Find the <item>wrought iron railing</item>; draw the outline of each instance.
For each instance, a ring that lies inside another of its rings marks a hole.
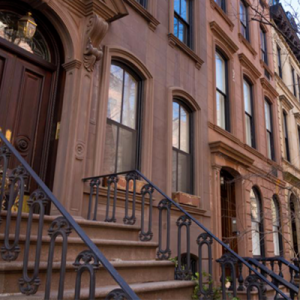
[[[103,196],[103,187],[107,187],[106,202],[106,210],[105,221],[110,222],[116,222],[116,215],[118,195],[118,182],[120,177],[125,178],[125,201],[124,216],[123,220],[124,224],[132,225],[136,223],[137,185],[138,180],[145,181],[139,193],[141,198],[141,221],[140,241],[150,241],[153,236],[153,195],[157,193],[159,197],[163,196],[158,205],[158,242],[157,259],[162,260],[170,259],[171,255],[171,226],[170,222],[171,218],[171,208],[174,208],[183,214],[177,219],[176,224],[178,228],[177,247],[177,258],[178,260],[175,271],[175,279],[182,280],[189,280],[193,277],[190,261],[191,252],[190,254],[191,240],[190,233],[191,225],[195,224],[199,230],[202,230],[195,241],[198,246],[198,270],[199,276],[198,280],[199,290],[198,295],[200,299],[212,299],[215,292],[213,285],[213,262],[212,247],[214,241],[221,245],[226,252],[218,261],[221,265],[222,274],[221,281],[221,287],[222,299],[225,300],[229,294],[236,298],[239,291],[245,291],[249,300],[251,297],[251,292],[256,288],[260,300],[264,300],[266,289],[266,284],[276,291],[276,295],[280,295],[285,299],[290,299],[287,295],[279,289],[279,287],[271,281],[267,279],[263,272],[259,272],[253,265],[237,254],[188,212],[147,179],[140,171],[132,171],[91,177],[83,179],[84,182],[88,182],[90,187],[89,194],[89,200],[87,216],[88,220],[97,220],[98,216],[98,204]],[[182,257],[182,251],[184,243],[186,250],[183,261]],[[226,277],[228,266],[230,271],[230,280]],[[185,228],[186,244],[182,239],[184,229]],[[149,205],[147,209],[148,213],[146,218],[145,202]],[[204,260],[208,260],[208,266],[204,267]]]
[[[41,283],[39,275],[43,236],[43,229],[45,213],[45,207],[50,203],[55,206],[61,215],[54,220],[50,226],[48,232],[50,239],[45,289],[43,299],[53,299],[53,289],[51,282],[53,263],[53,258],[56,244],[58,239],[61,246],[60,273],[57,295],[57,299],[64,299],[64,286],[65,280],[68,238],[72,230],[76,232],[83,242],[87,249],[83,252],[79,253],[74,263],[74,272],[77,271],[75,286],[75,299],[80,299],[81,282],[82,274],[88,272],[90,276],[89,293],[89,299],[95,299],[95,284],[96,276],[95,272],[101,264],[120,287],[112,291],[106,296],[106,300],[121,299],[139,299],[135,293],[114,268],[108,260],[78,224],[52,193],[45,184],[16,150],[5,137],[1,131],[0,133],[1,144],[0,151],[0,161],[2,168],[0,195],[0,214],[3,205],[7,211],[6,215],[4,243],[0,250],[2,259],[9,262],[13,261],[17,259],[21,251],[20,242],[20,230],[22,215],[22,209],[25,193],[25,185],[29,179],[34,181],[39,188],[31,194],[27,203],[29,210],[29,214],[27,224],[27,230],[25,239],[23,265],[23,275],[19,282],[19,288],[21,293],[28,295],[33,295],[37,292]],[[38,230],[35,242],[35,260],[33,273],[28,272],[29,260],[29,255],[32,250],[31,246],[31,230],[34,214],[37,210],[39,214]],[[15,225],[15,233],[10,235],[10,229],[12,218],[12,210],[17,206],[18,208]],[[9,172],[11,155],[15,157],[14,162],[18,160],[19,166]]]

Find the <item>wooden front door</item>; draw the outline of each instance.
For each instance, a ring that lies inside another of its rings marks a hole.
[[[23,49],[18,49],[18,47],[0,38],[0,126],[3,132],[10,136],[10,140],[13,145],[42,179],[45,179],[49,140],[49,132],[52,120],[51,113],[51,96],[53,99],[53,76],[55,68],[50,63],[44,62],[40,59],[32,57],[26,54]],[[27,190],[31,192],[33,188],[36,188],[33,183],[28,182]],[[10,167],[16,167],[17,162],[12,158]]]

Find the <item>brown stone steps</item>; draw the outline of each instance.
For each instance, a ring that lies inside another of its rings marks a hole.
[[[90,238],[96,238],[116,240],[125,240],[138,241],[138,234],[140,230],[140,227],[135,225],[126,225],[119,223],[112,223],[100,221],[91,221],[80,218],[76,218],[76,221]],[[45,216],[43,230],[43,235],[48,236],[48,230],[51,224],[58,216]],[[26,232],[29,213],[22,213],[22,219],[20,229],[20,234],[26,235]],[[33,221],[31,231],[31,235],[36,235],[38,230],[39,215],[34,213],[33,217]],[[6,218],[7,212],[5,211],[1,213],[2,223],[0,226],[0,233],[4,234],[6,223]],[[11,233],[14,233],[17,213],[13,213],[10,225],[10,228],[12,228]],[[70,237],[78,237],[77,233],[73,229]]]
[[[112,264],[128,284],[143,282],[143,283],[155,281],[169,281],[174,279],[174,263],[167,261],[160,261],[151,260],[147,261],[113,261]],[[0,293],[19,293],[18,279],[22,277],[23,262],[6,262],[0,264]],[[115,284],[115,282],[103,266],[96,271],[96,286],[106,286]],[[72,262],[67,262],[66,266],[65,283],[65,289],[70,290],[75,288],[76,272]],[[54,263],[51,279],[51,288],[53,291],[57,291],[60,277],[60,263]],[[40,265],[39,277],[41,281],[41,285],[39,287],[39,291],[44,291],[45,289],[47,266],[47,262],[42,262]],[[82,278],[82,286],[87,287],[90,281],[89,276],[86,272]],[[30,262],[28,265],[29,277],[32,274],[34,263]]]
[[[153,260],[156,256],[156,251],[158,244],[154,242],[125,241],[123,240],[93,239],[92,239],[94,243],[100,250],[108,260]],[[67,261],[74,261],[79,253],[88,249],[81,239],[76,237],[68,237]],[[43,236],[42,239],[41,261],[47,261],[50,242],[50,236]],[[62,238],[58,237],[55,244],[54,261],[61,261]],[[36,253],[35,254],[37,237],[35,236],[31,236],[31,241],[28,261],[34,261]],[[24,249],[26,235],[20,235],[19,243],[20,249],[20,253],[16,261],[23,261]],[[0,246],[3,246],[4,234],[0,234]],[[11,245],[15,235],[10,235]],[[4,259],[0,258],[0,265],[3,260]]]
[[[133,290],[138,296],[142,300],[190,300],[192,295],[195,284],[191,281],[179,281],[171,280],[173,281],[154,282],[142,283],[130,284],[130,286]],[[18,300],[19,299],[29,300],[32,299],[43,299],[43,295],[39,293],[32,297],[27,297],[24,295],[17,294],[13,295],[0,295],[0,299]],[[107,286],[99,288],[96,288],[96,299],[104,299],[109,292],[119,287],[114,285],[112,286]],[[64,299],[74,299],[74,290],[66,290],[64,294]],[[82,288],[81,295],[80,299],[89,299],[89,290],[86,288]],[[52,293],[51,299],[57,299],[56,293]]]

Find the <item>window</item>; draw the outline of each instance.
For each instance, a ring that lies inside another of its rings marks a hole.
[[[191,0],[174,0],[174,34],[177,38],[190,47],[192,46],[191,43]]]
[[[267,47],[266,34],[266,33],[263,28],[260,28],[260,32],[261,46],[261,57],[264,63],[268,65]]]
[[[290,160],[289,146],[288,133],[287,119],[287,115],[286,111],[283,111],[283,129],[285,145],[285,152],[286,158],[289,162]]]
[[[252,188],[250,193],[251,207],[251,218],[252,240],[252,250],[253,256],[264,256],[264,245],[262,215],[262,210],[260,198],[258,193],[256,189]]]
[[[221,8],[225,13],[226,11],[226,5],[225,0],[215,0],[215,1]]]
[[[297,199],[295,195],[293,193],[290,197],[290,204],[291,224],[291,228],[293,243],[293,247],[294,255],[295,257],[299,257],[299,253],[297,228],[297,223],[296,225],[297,219],[297,215],[296,211],[295,206]]]
[[[253,108],[252,91],[252,87],[244,78],[243,83],[244,100],[245,112],[245,117],[246,137],[246,143],[250,146],[254,148],[255,148],[255,131],[253,117]]]
[[[244,37],[246,39],[249,41],[249,32],[248,15],[248,10],[243,1],[241,1],[240,4],[240,17],[241,29],[241,33]]]
[[[276,196],[274,195],[272,198],[271,202],[272,218],[272,222],[273,228],[272,226],[273,235],[274,251],[274,255],[277,256],[282,255],[282,238],[281,233],[280,214],[278,201]]]
[[[281,50],[279,46],[277,46],[277,57],[278,69],[278,73],[280,77],[281,79],[282,77],[282,71],[281,56]]]
[[[268,158],[275,160],[274,144],[273,140],[272,123],[272,109],[271,105],[267,99],[265,99],[265,117],[267,136],[267,150]]]
[[[141,4],[144,8],[147,8],[147,0],[136,0],[137,2]]]
[[[293,67],[291,66],[292,77],[293,91],[294,96],[297,97],[296,83],[295,78],[295,71]]]
[[[172,191],[179,191],[188,193],[192,193],[193,184],[192,167],[192,150],[191,127],[191,113],[189,109],[179,100],[173,100],[173,114],[172,137],[173,155],[172,162],[173,167],[172,172]]]
[[[229,131],[229,107],[227,91],[227,62],[219,52],[216,52],[215,56],[216,62],[216,98],[217,120],[217,125],[224,129]]]
[[[141,82],[138,76],[121,63],[113,62],[110,71],[110,77],[109,94],[107,114],[106,136],[104,160],[104,165],[105,173],[112,173],[132,170],[138,168],[139,164],[139,123],[138,112],[140,108],[140,104],[139,93]]]

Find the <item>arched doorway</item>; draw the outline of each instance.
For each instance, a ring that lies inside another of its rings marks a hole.
[[[293,254],[295,257],[299,257],[298,237],[297,228],[297,205],[297,199],[295,195],[293,194],[291,194],[289,203],[290,209],[291,230],[292,241],[290,242],[292,243],[291,247],[293,247]]]
[[[15,147],[50,188],[52,189],[58,141],[58,134],[62,103],[62,93],[64,82],[64,76],[61,66],[63,62],[63,49],[58,35],[50,22],[41,14],[20,1],[8,1],[0,0],[0,126]],[[21,30],[20,20],[25,18],[30,24],[28,31]],[[35,182],[27,182],[27,193],[36,188]],[[16,167],[17,162],[11,159],[10,168]],[[37,27],[33,35],[34,28],[36,23]]]
[[[231,249],[238,253],[237,228],[237,220],[236,203],[235,194],[236,196],[235,190],[236,184],[235,186],[234,176],[230,172],[223,168],[220,173],[220,178],[221,184],[220,188],[221,200],[221,205],[222,227],[222,241],[230,246]]]

